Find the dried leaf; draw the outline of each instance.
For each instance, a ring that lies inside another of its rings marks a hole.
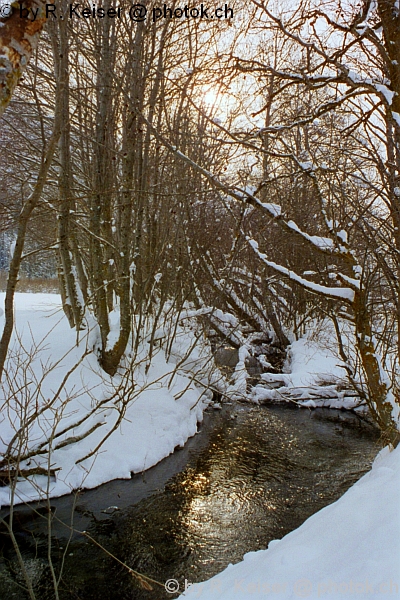
[[[149,591],[153,591],[153,587],[151,586],[149,582],[142,578],[136,575],[137,578],[141,587],[146,590]]]

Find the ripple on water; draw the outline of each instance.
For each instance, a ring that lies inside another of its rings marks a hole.
[[[207,417],[201,434],[192,440],[182,452],[178,470],[170,477],[171,466],[177,455],[166,459],[141,479],[136,477],[130,482],[116,482],[82,494],[78,501],[82,523],[91,535],[130,567],[161,581],[173,578],[183,582],[185,578],[192,582],[209,578],[231,563],[239,562],[245,552],[266,548],[270,540],[279,538],[300,525],[308,516],[335,500],[368,469],[379,448],[376,433],[361,423],[355,415],[344,416],[338,411],[288,409],[284,407],[233,407],[237,417],[233,420],[227,411]],[[100,599],[121,600],[171,597],[158,589],[153,592],[142,590],[121,566],[85,540],[75,538],[66,556],[61,599],[69,600],[78,597],[82,600]],[[4,559],[0,573],[0,597],[23,597],[7,566],[12,551],[7,543],[3,549]],[[46,555],[46,531],[36,525],[35,536],[25,539],[24,553],[43,561]],[[58,530],[53,542],[57,564],[57,547],[66,548],[65,535]],[[120,511],[106,515],[100,511],[108,506],[119,505],[123,497],[125,505]],[[57,518],[70,519],[61,498],[57,510]]]

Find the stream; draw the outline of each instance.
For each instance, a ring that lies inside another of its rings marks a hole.
[[[236,404],[217,411],[207,411],[199,434],[189,440],[186,445],[151,469],[126,481],[118,480],[78,494],[51,500],[52,512],[40,509],[36,515],[31,506],[17,507],[15,534],[37,598],[43,600],[54,599],[48,557],[48,519],[52,522],[51,532],[52,560],[57,573],[63,561],[63,573],[59,585],[60,600],[150,600],[177,597],[156,584],[148,591],[117,561],[76,530],[85,531],[110,553],[133,569],[163,583],[170,578],[178,581],[182,592],[186,582],[204,581],[222,570],[229,564],[239,562],[247,552],[266,548],[270,540],[280,538],[300,525],[311,515],[338,498],[367,471],[380,448],[378,431],[354,414],[330,409],[309,410],[280,406],[260,406]],[[21,587],[23,580],[10,538],[3,528],[0,532],[0,600],[29,598]],[[3,508],[0,517],[4,518],[8,511]]]

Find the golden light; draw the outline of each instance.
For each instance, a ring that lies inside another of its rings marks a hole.
[[[218,101],[220,100],[219,95],[220,97],[219,91],[210,86],[206,86],[202,94],[202,99],[204,104],[209,107],[213,107],[217,105]]]

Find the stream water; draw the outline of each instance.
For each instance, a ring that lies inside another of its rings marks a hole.
[[[310,410],[275,406],[234,405],[206,414],[200,433],[189,441],[186,446],[143,474],[138,474],[128,481],[114,481],[99,488],[51,501],[51,541],[53,562],[57,573],[63,560],[63,572],[59,586],[60,600],[149,600],[175,597],[154,583],[153,590],[144,590],[122,565],[85,537],[70,528],[72,521],[75,530],[86,531],[109,552],[132,568],[162,583],[169,579],[178,580],[182,592],[185,583],[204,580],[223,570],[228,564],[240,561],[246,552],[267,548],[270,540],[280,538],[298,526],[313,513],[336,500],[367,470],[380,447],[377,431],[353,414],[327,409]],[[48,557],[48,515],[35,514],[29,506],[19,508],[16,520],[16,537],[37,598],[43,600],[54,599]],[[0,530],[0,600],[28,598],[21,586],[23,580],[9,536]],[[2,510],[0,515],[3,519],[8,511]]]

